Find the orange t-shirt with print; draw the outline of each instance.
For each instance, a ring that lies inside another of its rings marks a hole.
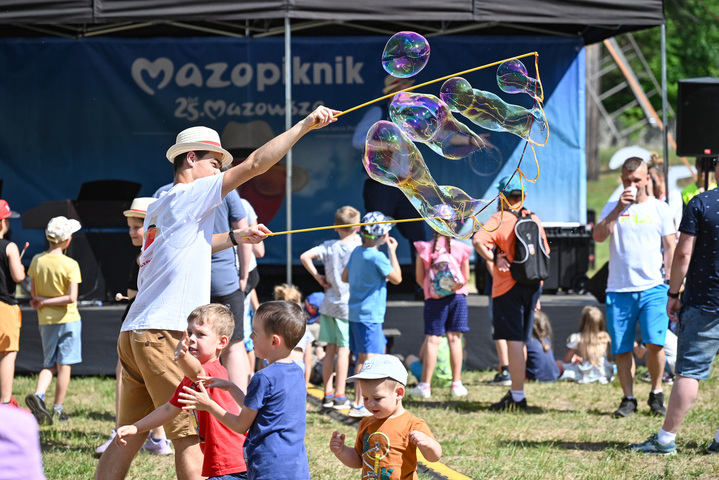
[[[487,248],[491,250],[495,247],[505,253],[507,261],[511,264],[514,259],[514,255],[516,240],[514,229],[517,222],[517,218],[513,213],[506,211],[495,213],[484,226],[484,228],[475,233],[474,237],[482,242]],[[516,283],[509,271],[503,272],[495,268],[492,280],[492,297],[495,298],[507,293]],[[549,246],[543,226],[540,230],[547,254],[551,253],[550,252]],[[541,227],[541,223],[537,216],[532,213],[532,217]],[[528,210],[522,210],[525,217]]]
[[[373,417],[365,417],[360,423],[355,448],[362,461],[362,479],[385,480],[417,480],[417,447],[409,441],[409,433],[415,430],[420,431],[434,438],[425,421],[416,417],[406,411],[394,418],[377,419]]]

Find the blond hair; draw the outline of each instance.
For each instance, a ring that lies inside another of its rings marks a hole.
[[[585,360],[594,365],[600,364],[601,360],[604,356],[611,341],[609,335],[605,330],[605,319],[600,309],[594,306],[585,306],[582,311],[579,330],[581,338],[577,346],[577,354]]]
[[[302,293],[296,286],[287,284],[285,284],[274,286],[274,300],[278,301],[282,301],[282,300],[291,302],[296,303],[301,306],[302,304]]]
[[[339,208],[336,212],[334,221],[335,225],[343,225],[354,224],[359,223],[361,218],[358,210],[351,206],[344,206]],[[358,227],[346,227],[344,228],[338,229],[338,232],[347,233],[354,233]]]
[[[213,331],[219,336],[226,336],[231,339],[235,326],[234,317],[230,309],[225,305],[214,303],[196,307],[189,315],[187,320],[188,325],[194,323],[201,325],[206,324],[211,325]]]

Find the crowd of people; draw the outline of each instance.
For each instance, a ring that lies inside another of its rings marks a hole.
[[[413,240],[415,283],[424,300],[424,338],[418,355],[401,360],[386,353],[385,320],[388,283],[402,283],[392,216],[377,209],[364,214],[348,205],[335,212],[336,235],[301,254],[300,261],[317,283],[317,291],[305,299],[294,285],[277,285],[274,300],[259,304],[255,289],[259,281],[256,258],[264,255],[263,239],[271,232],[258,222],[252,206],[238,197],[237,187],[273,167],[304,134],[335,122],[337,111],[321,106],[304,119],[231,166],[234,156],[223,148],[218,133],[204,126],[182,130],[166,155],[174,167],[174,181],[149,198],[137,198],[125,213],[132,243],[141,249],[130,267],[125,310],[117,344],[116,423],[107,441],[98,448],[97,479],[124,479],[137,451],[174,455],[178,479],[310,478],[305,446],[306,394],[314,370],[321,371],[322,407],[343,410],[361,420],[355,442],[347,444],[345,434],[334,431],[328,439],[329,448],[343,465],[362,470],[363,478],[378,478],[379,470],[404,479],[417,469],[417,448],[428,461],[439,461],[443,451],[427,424],[403,408],[403,398],[431,399],[433,388],[449,388],[450,397],[463,398],[469,393],[462,381],[465,332],[469,331],[467,288],[473,251],[484,260],[491,275],[492,337],[500,354],[496,382],[511,387],[490,411],[526,411],[525,380],[609,383],[616,375],[624,393],[614,417],[628,417],[639,409],[633,393],[635,355],[645,359],[652,388],[647,403],[651,412],[667,417],[659,433],[630,448],[645,453],[674,453],[676,432],[697,395],[699,379],[706,378],[719,346],[715,312],[719,309],[715,205],[718,191],[700,192],[687,204],[682,220],[663,200],[658,166],[630,157],[622,167],[623,194],[604,208],[593,234],[595,241],[611,243],[605,316],[595,305],[583,308],[576,331],[566,339],[566,356],[555,359],[551,321],[540,307],[542,258],[552,254],[540,219],[524,206],[528,198],[517,174],[498,182],[499,209],[468,244],[438,233],[432,240]],[[31,305],[37,312],[44,360],[35,391],[25,396],[25,403],[40,424],[69,421],[64,405],[72,366],[82,361],[81,322],[77,301],[81,273],[77,262],[64,254],[81,223],[58,216],[46,225],[47,250],[30,261]],[[16,215],[4,200],[0,204],[0,402],[19,407],[12,394],[15,357],[19,348],[20,312],[14,292],[26,275],[17,245],[3,238]],[[674,391],[667,410],[661,384],[674,377]],[[46,391],[56,376],[52,408],[46,402]],[[719,431],[707,450],[719,453]],[[664,344],[678,332],[670,355]],[[348,382],[354,385],[354,399],[348,395]],[[410,390],[410,371],[418,383]]]

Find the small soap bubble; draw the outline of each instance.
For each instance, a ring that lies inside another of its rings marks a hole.
[[[421,35],[413,32],[403,31],[396,34],[391,37],[386,44],[382,56],[382,66],[390,75],[401,78],[412,77],[421,71],[426,65],[428,61],[430,52],[429,42]]]
[[[497,82],[499,87],[503,92],[511,94],[524,93],[528,94],[538,101],[543,101],[543,92],[541,83],[536,79],[529,76],[528,72],[524,64],[520,61],[516,59],[512,59],[500,64],[497,71]]]

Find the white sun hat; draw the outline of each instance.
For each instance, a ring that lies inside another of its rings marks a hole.
[[[166,156],[170,162],[174,162],[174,158],[181,154],[191,151],[208,151],[220,153],[222,156],[221,162],[223,168],[229,166],[233,158],[231,154],[221,146],[219,134],[214,130],[207,127],[197,126],[183,130],[176,136],[176,144],[168,149]]]
[[[59,216],[51,219],[48,224],[45,231],[46,238],[52,242],[57,243],[65,241],[74,233],[81,229],[81,225],[80,222],[74,219],[69,219],[63,216]]]
[[[151,197],[140,197],[133,199],[129,210],[124,210],[124,216],[129,217],[145,218],[149,205],[158,199]]]

